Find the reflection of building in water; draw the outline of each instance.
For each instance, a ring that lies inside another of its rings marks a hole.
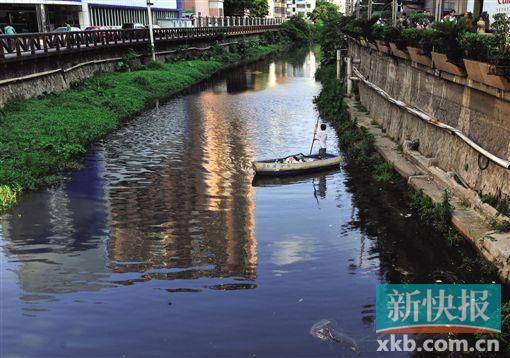
[[[97,290],[104,286],[98,282],[105,273],[104,238],[108,219],[102,181],[100,177],[101,166],[93,166],[73,174],[73,180],[55,188],[51,188],[39,193],[28,193],[5,220],[2,236],[6,243],[4,251],[9,261],[17,263],[15,271],[21,286],[27,293],[42,294]]]
[[[317,61],[315,53],[313,51],[309,51],[306,56],[304,62],[300,61],[291,65],[287,65],[287,77],[295,77],[314,78],[317,67]]]
[[[278,84],[283,84],[286,80],[286,74],[291,74],[294,76],[303,76],[311,71],[302,71],[303,65],[302,60],[295,65],[288,65],[287,62],[278,60],[279,61],[261,61],[250,66],[250,70],[249,71],[244,68],[238,68],[237,70],[229,71],[226,75],[226,89],[228,93],[240,93],[247,90],[260,91],[274,87]]]
[[[219,103],[225,96],[217,96],[212,90],[181,99],[179,106],[171,106],[171,117],[162,115],[155,120],[153,126],[182,126],[182,133],[175,137],[153,138],[147,133],[146,143],[155,145],[150,151],[157,153],[169,146],[170,155],[164,157],[159,168],[151,173],[138,174],[138,179],[131,183],[122,181],[110,186],[112,217],[112,228],[108,245],[108,252],[115,271],[124,272],[136,270],[165,269],[150,273],[149,277],[166,278],[187,278],[203,276],[221,276],[230,275],[254,277],[257,262],[255,234],[254,201],[250,174],[244,169],[254,158],[241,120],[232,117],[227,105]],[[143,148],[122,155],[136,157]],[[180,124],[174,117],[184,115]],[[132,158],[127,158],[124,164],[128,166]],[[215,85],[215,91],[223,87]]]

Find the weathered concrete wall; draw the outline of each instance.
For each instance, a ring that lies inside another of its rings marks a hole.
[[[468,80],[437,72],[417,65],[405,60],[397,59],[351,42],[349,46],[350,56],[361,59],[361,64],[355,65],[366,78],[396,99],[410,104],[444,123],[459,129],[470,138],[487,150],[504,159],[510,158],[510,94],[498,90],[475,85]],[[478,153],[456,136],[429,124],[389,102],[374,90],[362,83],[359,86],[360,102],[370,111],[370,115],[383,125],[389,135],[399,142],[418,139],[420,143],[419,150],[424,156],[437,159],[438,166],[445,171],[453,171],[472,189],[480,193],[491,193],[505,197],[510,196],[510,171],[498,166],[491,162],[486,170],[481,170],[478,165]]]
[[[27,60],[23,62],[8,62],[0,65],[0,109],[13,98],[30,98],[49,93],[61,91],[69,88],[72,83],[90,77],[99,72],[110,72],[115,70],[116,64],[128,51],[132,50],[141,55],[140,61],[150,61],[147,46],[134,44],[128,48],[108,48],[96,51],[85,51],[81,53],[72,53]],[[192,48],[207,48],[213,44],[209,41],[190,41],[184,46],[180,44],[168,44],[163,47],[158,47],[158,61],[175,56],[175,50],[182,51]],[[213,43],[224,44],[233,43],[241,39],[234,37],[219,41]],[[259,35],[251,35],[241,37],[250,40],[258,39]],[[15,81],[12,79],[20,79]]]

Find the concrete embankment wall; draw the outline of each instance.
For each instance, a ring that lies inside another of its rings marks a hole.
[[[45,94],[66,90],[74,83],[90,77],[99,72],[110,72],[114,71],[118,62],[131,50],[138,54],[140,62],[146,62],[150,60],[147,46],[133,44],[133,46],[122,48],[114,47],[89,51],[77,52],[38,58],[17,62],[8,62],[0,65],[0,109],[11,100],[17,98],[27,99]],[[177,52],[188,51],[198,51],[207,49],[214,44],[218,44],[222,46],[227,46],[243,39],[252,40],[258,39],[259,35],[250,35],[239,38],[233,37],[220,41],[213,40],[191,41],[185,45],[179,44],[169,44],[157,48],[157,59],[162,60],[175,56]]]
[[[500,158],[508,160],[510,156],[510,93],[476,83],[467,79],[440,72],[405,60],[392,57],[362,46],[352,40],[349,44],[349,56],[362,61],[354,65],[365,78],[388,93],[391,97],[412,105],[436,119],[460,130],[479,145]],[[510,197],[510,171],[491,162],[484,171],[479,166],[479,153],[459,138],[422,120],[416,116],[391,103],[375,90],[360,82],[359,87],[360,101],[370,112],[370,116],[380,123],[386,131],[395,141],[402,143],[406,140],[419,140],[419,152],[429,158],[435,158],[438,167],[447,172],[454,171],[467,187],[481,194],[490,193],[504,197]],[[485,158],[481,158],[482,164],[486,162]]]

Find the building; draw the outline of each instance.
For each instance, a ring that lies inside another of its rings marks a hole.
[[[213,17],[224,17],[224,11],[223,0],[183,0],[182,7],[184,13],[186,17],[190,17],[192,15],[196,17]]]
[[[492,20],[493,15],[500,13],[505,13],[510,15],[510,0],[424,0],[423,2],[424,8],[430,11],[438,16],[442,16],[444,13],[453,9],[459,14],[466,12],[472,12],[475,17],[479,16],[483,11],[487,11]]]
[[[269,8],[268,16],[266,17],[273,18],[285,18],[287,13],[286,0],[268,0]]]
[[[316,5],[316,0],[287,0],[287,16],[290,17],[296,15],[300,15],[305,17],[315,9]]]
[[[465,0],[424,0],[424,7],[433,13],[436,13],[436,11],[443,12],[449,11],[453,9],[458,13],[462,13],[466,11],[466,7],[467,1]]]
[[[467,11],[470,11],[476,16],[480,14],[485,10],[490,16],[492,21],[494,15],[498,13],[504,13],[510,16],[510,0],[467,0]]]
[[[279,18],[286,18],[287,11],[286,6],[286,0],[274,0],[274,16],[272,17]]]
[[[131,23],[136,22],[144,24],[148,24],[146,0],[131,0],[127,1],[121,0],[0,0],[0,27],[4,27],[8,23],[12,23],[18,33],[51,31],[57,27],[69,23],[82,29],[91,25],[114,26],[120,26],[124,23]],[[152,0],[153,6],[153,22],[156,23],[160,20],[180,18],[182,14],[181,0]]]

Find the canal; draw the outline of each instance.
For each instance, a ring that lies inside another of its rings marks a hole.
[[[87,157],[84,168],[69,174],[61,185],[25,195],[15,209],[1,219],[1,356],[54,357],[150,357],[157,356],[180,357],[335,357],[375,350],[375,284],[383,282],[479,282],[494,279],[473,268],[476,255],[468,248],[460,254],[422,224],[406,203],[404,183],[378,184],[366,172],[352,168],[284,180],[253,180],[250,161],[308,151],[317,116],[312,102],[322,86],[313,77],[319,61],[313,52],[299,52],[227,71],[142,114],[97,144]],[[329,320],[333,339],[315,333],[314,328]],[[329,130],[329,151],[338,152],[335,130]]]

